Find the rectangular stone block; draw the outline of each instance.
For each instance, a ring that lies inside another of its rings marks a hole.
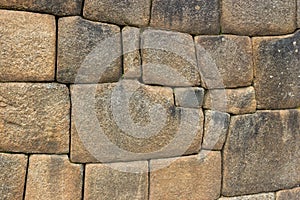
[[[275,200],[275,196],[274,193],[263,193],[261,194],[249,195],[234,197],[224,197],[217,199],[220,200]]]
[[[1,37],[0,44],[0,81],[53,81],[55,74],[55,60],[56,54],[55,50],[56,40],[56,32],[55,17],[50,15],[16,11],[0,10],[0,33]]]
[[[146,26],[149,22],[150,14],[151,0],[128,0],[124,1],[108,0],[85,0],[83,14],[85,18],[90,19],[96,21],[107,22],[120,25]]]
[[[114,25],[111,25],[98,22],[94,22],[86,20],[78,16],[72,17],[60,18],[58,22],[58,55],[57,78],[58,82],[69,83],[93,83],[114,82],[118,81],[121,75],[121,41],[120,28]]]
[[[126,78],[137,78],[137,79],[141,78],[141,65],[140,44],[140,29],[133,27],[127,27],[129,26],[122,28],[122,32],[123,52],[123,68],[124,72],[123,77]]]
[[[1,170],[0,177],[0,198],[3,200],[22,200],[23,198],[24,187],[25,183],[25,179],[27,164],[27,156],[20,154],[10,154],[0,153],[0,172]]]
[[[221,179],[221,156],[220,152],[201,151],[199,155],[177,158],[153,160],[150,161],[150,200],[165,199],[163,200],[186,199],[191,199],[196,200],[200,199],[211,200],[217,199],[220,195]]]
[[[236,116],[232,116],[228,137],[224,148],[223,161],[223,196],[234,196],[267,192],[276,191],[283,188],[289,188],[297,186],[300,181],[300,110],[283,110],[279,111],[259,111],[255,114]]]
[[[195,86],[200,85],[200,76],[197,64],[195,52],[195,48],[192,36],[187,34],[175,32],[167,31],[146,29],[142,34],[142,61],[143,79],[144,83],[149,84],[161,85],[174,86]]]
[[[208,90],[208,91],[205,96],[204,104],[204,108],[233,114],[241,114],[252,113],[256,111],[256,105],[255,92],[253,87],[245,87],[247,88],[229,89],[224,89]]]
[[[300,31],[298,31],[294,34],[285,36],[269,37],[258,37],[253,39],[255,77],[254,86],[256,91],[257,103],[257,107],[260,109],[277,109],[296,108],[300,106]]]
[[[100,196],[104,200],[121,199],[128,199],[143,200],[148,199],[148,161],[135,161],[137,162],[124,163],[102,164],[86,164],[84,199],[93,200],[98,200]]]
[[[47,13],[60,16],[73,15],[80,15],[81,11],[82,4],[82,0],[54,0],[56,1],[50,0],[29,0],[31,1],[25,0],[1,0],[0,4],[0,8],[18,10],[23,10],[37,12]]]
[[[72,101],[72,115],[71,160],[74,162],[116,162],[121,161],[144,160],[152,158],[156,158],[178,156],[185,154],[191,154],[199,152],[201,144],[203,131],[203,114],[201,109],[176,108],[174,104],[173,93],[172,89],[167,87],[149,86],[144,85],[135,80],[126,80],[121,82],[112,84],[86,85],[74,85],[71,87]]]
[[[153,0],[152,5],[151,21],[150,26],[165,29],[169,29],[192,34],[219,34],[220,30],[219,14],[220,12],[220,0],[212,0],[208,1],[202,0],[191,0],[187,1],[183,0]]]
[[[204,90],[203,88],[195,87],[189,87],[187,88],[174,88],[175,102],[176,106],[188,108],[198,108],[202,107],[204,96]]]
[[[287,190],[282,190],[277,192],[276,195],[276,200],[299,200],[300,198],[300,187],[296,187],[298,188],[295,188]]]
[[[219,88],[233,88],[251,85],[253,78],[253,72],[252,49],[251,38],[244,36],[223,35],[219,36],[199,36],[195,37],[196,48],[198,61],[198,65],[201,75],[201,82],[202,86],[208,89]]]
[[[67,155],[31,155],[29,161],[29,167],[28,171],[26,189],[25,200],[39,200],[60,199],[64,200],[75,199],[81,199],[82,189],[83,169],[82,165],[70,163]]]
[[[0,147],[0,151],[12,152],[35,153],[69,153],[69,135],[70,105],[69,92],[66,86],[54,83],[0,83],[0,136],[1,140]]]
[[[286,0],[275,1],[271,0],[263,0],[265,1],[257,0],[246,1],[242,0],[222,0],[222,15],[221,19],[222,31],[224,33],[228,33],[242,35],[278,35],[285,34],[293,32],[296,28],[296,1]]]

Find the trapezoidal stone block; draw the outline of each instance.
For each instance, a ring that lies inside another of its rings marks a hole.
[[[122,199],[128,199],[143,200],[148,199],[148,161],[137,161],[135,162],[124,163],[102,164],[87,164],[86,167],[85,178],[85,182],[84,199],[89,200],[98,200],[100,196],[102,200]]]
[[[0,177],[0,195],[1,199],[6,200],[22,200],[23,198],[24,188],[26,176],[27,160],[27,156],[20,154],[10,154],[0,153],[0,172],[1,170]]]
[[[58,21],[58,52],[57,81],[65,83],[83,83],[114,82],[118,81],[121,75],[121,38],[120,29],[118,26],[97,22],[88,21],[78,16],[70,17],[60,18]]]
[[[224,149],[224,154],[223,167],[224,171],[223,186],[223,196],[234,196],[267,192],[276,191],[283,188],[289,188],[297,186],[300,181],[300,110],[282,110],[280,111],[259,111],[254,114],[235,116],[232,117],[228,137]]]
[[[82,4],[82,0],[57,0],[53,1],[43,0],[32,0],[28,1],[24,0],[2,0],[0,3],[0,8],[18,10],[23,10],[37,12],[47,13],[60,16],[73,15],[80,15],[81,11]]]
[[[173,93],[172,89],[167,87],[151,86],[144,85],[134,80],[126,80],[119,83],[92,85],[75,85],[71,86],[72,106],[71,157],[72,162],[115,162],[122,161],[143,160],[154,158],[177,156],[199,152],[201,144],[203,131],[203,114],[201,109],[176,108],[174,104]]]
[[[221,178],[221,156],[220,152],[201,151],[199,155],[177,158],[150,160],[150,200],[164,200],[183,199],[200,200],[198,199],[212,200],[216,199],[220,196]]]
[[[150,26],[164,29],[168,29],[182,32],[186,32],[192,34],[219,34],[220,30],[220,23],[219,19],[220,7],[220,0],[212,0],[208,1],[202,0],[191,0],[187,1],[181,0],[153,0],[152,5],[151,21]]]
[[[39,200],[60,199],[64,200],[75,199],[81,199],[82,193],[83,169],[82,165],[70,163],[67,155],[31,155],[29,159],[29,165],[27,179],[26,189],[25,200]]]
[[[12,152],[35,153],[69,153],[69,135],[70,105],[69,92],[67,86],[54,83],[0,83],[0,136],[1,140],[0,147],[0,151]]]
[[[294,34],[285,36],[269,37],[258,37],[253,39],[254,58],[255,76],[254,85],[256,92],[257,105],[258,109],[277,109],[296,108],[300,106],[300,31],[298,31]]]
[[[291,189],[290,189],[278,191],[276,194],[276,200],[296,200],[300,199],[300,187],[295,188]]]
[[[199,36],[195,37],[198,64],[201,75],[201,82],[202,86],[208,89],[219,88],[233,88],[252,85],[253,77],[252,45],[250,37],[242,36],[224,35],[219,36]]]
[[[220,200],[275,200],[275,194],[273,193],[260,193],[262,194],[249,195],[234,197],[224,197],[217,199]]]
[[[144,26],[148,25],[149,21],[150,15],[151,0],[128,0],[124,1],[108,0],[86,0],[84,6],[83,14],[85,18],[90,19],[96,21],[106,22],[121,25],[125,25]]]
[[[195,52],[195,48],[192,36],[187,34],[169,31],[146,29],[142,34],[142,44],[141,48],[142,54],[142,61],[143,81],[145,84],[149,84],[173,86],[195,86],[200,85],[200,76],[197,64]]]
[[[263,1],[257,0],[248,1],[240,0],[222,0],[222,9],[221,24],[223,33],[229,33],[233,34],[254,36],[255,35],[277,35],[290,33],[296,30],[296,1],[286,0],[275,1],[271,0],[267,0]]]
[[[1,37],[0,44],[0,81],[53,81],[55,76],[56,38],[56,32],[55,17],[50,15],[16,11],[0,10],[0,33]]]

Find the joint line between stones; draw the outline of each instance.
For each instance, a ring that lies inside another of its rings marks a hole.
[[[30,154],[28,154],[27,157],[27,164],[25,174],[24,186],[23,191],[23,195],[22,199],[25,200],[26,192],[27,182],[29,167],[29,160]]]

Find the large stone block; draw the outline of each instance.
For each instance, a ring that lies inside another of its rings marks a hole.
[[[241,35],[274,35],[285,34],[293,32],[296,28],[296,1],[286,0],[263,0],[265,1],[257,0],[246,1],[242,0],[222,0],[222,15],[221,19],[222,31],[224,33],[229,33]]]
[[[223,196],[233,196],[272,191],[276,191],[283,188],[290,188],[299,184],[300,180],[300,110],[283,110],[281,111],[259,111],[255,114],[236,116],[232,116],[228,137],[225,145],[223,167],[224,171],[223,186]]]
[[[97,21],[107,22],[122,25],[146,26],[149,22],[150,14],[151,0],[128,0],[124,1],[110,0],[86,0],[84,7],[83,14],[85,18]]]
[[[0,145],[0,151],[36,153],[69,153],[69,135],[70,105],[69,92],[66,86],[54,83],[0,83],[0,136],[1,140]]]
[[[29,161],[29,167],[28,171],[26,189],[25,200],[40,200],[59,199],[63,200],[76,199],[81,199],[82,190],[83,168],[81,165],[75,164],[69,162],[68,156],[64,155],[63,156],[57,155],[31,155]]]
[[[100,196],[102,200],[110,200],[114,199],[117,200],[128,199],[143,200],[148,199],[148,161],[136,161],[138,162],[124,163],[102,164],[87,164],[86,167],[85,178],[85,182],[84,199],[91,200],[98,200]]]
[[[217,199],[220,200],[275,200],[275,196],[274,193],[263,193],[261,194],[249,195],[234,197],[224,197]]]
[[[150,200],[163,200],[186,199],[197,200],[202,199],[209,200],[213,200],[218,198],[220,194],[221,180],[221,154],[218,152],[201,151],[199,155],[177,158],[154,160],[150,160]]]
[[[277,192],[276,195],[276,200],[299,200],[300,198],[300,187],[297,187],[297,188],[286,190],[282,190]]]
[[[186,32],[192,34],[219,34],[220,30],[219,14],[220,12],[220,0],[212,0],[208,1],[202,0],[191,0],[187,1],[183,0],[153,0],[152,6],[151,21],[150,26],[155,27],[174,30],[182,32]]]
[[[25,177],[26,173],[27,163],[27,156],[23,155],[13,154],[8,154],[0,153],[0,172],[1,170],[0,177],[0,198],[3,200],[22,200],[23,198],[24,187],[26,179]]]
[[[300,106],[300,31],[299,31],[292,35],[273,37],[259,37],[253,39],[255,74],[254,86],[256,91],[257,103],[257,107],[260,109],[276,109],[295,108]]]
[[[204,95],[204,90],[203,88],[195,87],[189,87],[187,88],[174,88],[174,92],[175,102],[176,106],[190,108],[198,108],[202,107],[203,103]]]
[[[0,43],[0,81],[50,81],[54,80],[55,72],[55,58],[56,54],[55,50],[56,40],[56,31],[55,18],[54,16],[32,13],[17,11],[12,11],[0,10],[0,34],[1,38]]]
[[[81,11],[82,4],[82,0],[54,0],[56,1],[50,0],[29,0],[31,1],[25,0],[1,0],[0,4],[0,8],[9,9],[19,10],[23,10],[37,12],[42,12],[60,16],[73,15],[80,15]]]
[[[109,162],[135,160],[146,160],[144,159],[178,156],[185,154],[197,153],[200,149],[202,139],[203,115],[201,109],[176,108],[174,104],[173,93],[172,89],[167,87],[151,86],[143,85],[133,80],[127,80],[119,83],[111,84],[89,85],[75,85],[71,87],[72,101],[72,125],[71,160],[74,162]]]
[[[89,21],[77,16],[73,17],[60,18],[58,22],[58,55],[57,78],[58,82],[71,83],[75,82],[80,83],[84,83],[113,82],[118,81],[121,75],[121,41],[120,28],[116,26],[102,23]]]
[[[221,35],[223,36],[198,36],[195,38],[198,62],[199,69],[201,73],[201,85],[209,89],[216,88],[232,88],[251,85],[253,78],[252,44],[250,38],[245,36]]]
[[[200,85],[200,76],[197,64],[193,39],[190,35],[182,33],[167,31],[146,29],[142,34],[142,59],[143,81],[147,84],[152,84],[174,86],[191,86]]]
[[[224,89],[208,90],[208,91],[205,96],[204,104],[204,108],[210,109],[211,110],[215,110],[228,113],[237,114],[241,114],[252,113],[256,111],[256,107],[255,92],[253,87],[246,87],[248,88],[228,89]]]

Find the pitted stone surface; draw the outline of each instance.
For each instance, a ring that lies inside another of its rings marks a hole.
[[[287,190],[278,191],[276,194],[276,200],[299,200],[300,198],[300,187],[296,187],[298,188],[295,188]]]
[[[296,108],[300,106],[300,31],[299,31],[292,35],[272,37],[258,37],[253,39],[255,74],[254,86],[256,91],[257,103],[257,107],[260,109],[275,109]]]
[[[50,15],[16,11],[12,11],[0,10],[0,67],[0,81],[53,81],[55,74],[55,56],[56,32],[55,17]]]
[[[204,0],[191,0],[187,1],[181,0],[153,0],[152,5],[151,21],[150,24],[152,27],[156,27],[165,29],[169,29],[192,34],[219,34],[220,30],[219,14],[220,12],[220,0],[212,0],[208,1]]]
[[[263,0],[265,1],[257,0],[246,1],[242,0],[222,0],[222,15],[221,19],[222,31],[224,33],[229,33],[241,35],[278,35],[285,34],[293,32],[296,28],[296,1],[286,0]]]
[[[116,26],[102,23],[89,21],[77,16],[73,17],[60,18],[58,22],[58,56],[57,79],[59,82],[68,83],[83,83],[114,82],[118,81],[121,75],[121,43],[120,28]]]
[[[151,0],[128,0],[124,1],[108,0],[85,0],[85,2],[83,14],[85,18],[97,21],[113,23],[113,24],[124,25],[145,26],[149,23],[150,13]]]
[[[223,165],[224,172],[223,185],[223,196],[234,196],[280,190],[278,189],[295,187],[300,181],[300,110],[282,110],[280,111],[259,111],[255,114],[236,116],[232,116],[228,137],[225,145]]]
[[[0,83],[0,136],[1,140],[0,147],[0,151],[12,152],[35,153],[69,153],[69,119],[70,105],[69,92],[67,86],[54,83]]]

